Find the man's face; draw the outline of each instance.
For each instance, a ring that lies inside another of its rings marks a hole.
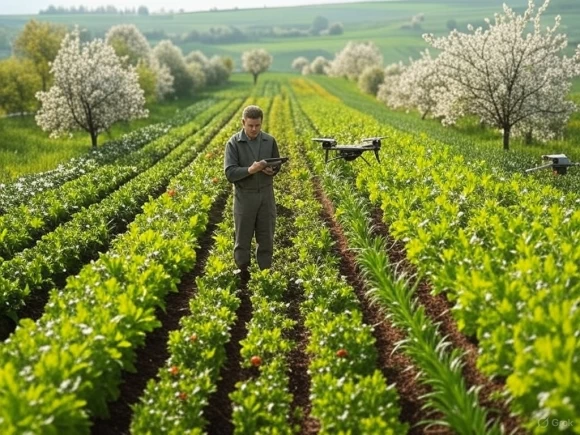
[[[261,128],[262,120],[259,118],[255,119],[251,118],[242,119],[242,124],[246,135],[252,140],[256,138],[260,132]]]

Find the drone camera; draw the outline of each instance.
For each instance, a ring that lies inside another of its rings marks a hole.
[[[527,169],[526,172],[530,172],[546,168],[550,168],[556,173],[561,175],[565,175],[567,173],[568,167],[575,166],[580,166],[580,163],[575,163],[571,161],[566,155],[562,154],[552,154],[548,155],[542,155],[541,157],[543,161],[547,162],[546,164],[533,168]]]

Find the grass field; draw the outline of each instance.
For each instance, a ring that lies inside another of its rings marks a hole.
[[[331,58],[351,40],[373,41],[381,48],[386,63],[391,63],[417,56],[419,52],[428,47],[421,37],[423,33],[447,34],[447,21],[455,20],[459,29],[464,31],[468,24],[483,26],[485,18],[493,19],[493,14],[502,11],[503,0],[445,1],[415,0],[401,0],[277,8],[248,9],[143,16],[103,15],[22,16],[0,16],[0,28],[14,36],[29,19],[45,20],[70,26],[78,25],[91,31],[92,36],[103,36],[111,26],[124,23],[135,24],[142,32],[163,31],[170,37],[176,37],[194,30],[203,31],[215,26],[234,26],[244,31],[250,31],[266,27],[276,27],[308,29],[315,17],[321,15],[331,23],[342,22],[345,30],[342,35],[321,37],[263,38],[241,43],[219,44],[185,43],[180,46],[185,53],[194,50],[201,50],[208,55],[227,55],[232,57],[239,69],[241,52],[258,47],[266,49],[274,56],[272,71],[290,71],[292,60],[299,56],[311,58],[320,55]],[[570,47],[575,46],[580,42],[580,3],[569,0],[552,0],[544,18],[544,26],[552,25],[555,15],[562,15],[561,31],[569,35]],[[420,29],[403,28],[416,14],[424,14],[424,20]],[[527,0],[510,0],[507,4],[517,10],[524,10]],[[0,56],[9,54],[8,50],[0,51]],[[152,46],[159,41],[151,40]]]
[[[89,133],[77,132],[70,137],[52,139],[36,125],[33,115],[23,117],[0,118],[0,182],[7,182],[20,175],[50,170],[55,168],[58,164],[71,158],[86,153],[91,147]],[[148,118],[114,125],[110,132],[101,134],[99,138],[99,145],[141,127],[151,124],[161,122],[173,116],[177,110],[188,106],[201,97],[177,100],[153,105],[149,108],[150,114]]]

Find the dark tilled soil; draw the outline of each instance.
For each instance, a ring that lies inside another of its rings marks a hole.
[[[440,416],[421,409],[425,402],[421,398],[430,389],[418,381],[418,371],[409,358],[400,351],[394,351],[395,346],[406,335],[390,323],[383,312],[368,299],[364,282],[356,265],[354,254],[350,251],[341,227],[334,219],[333,205],[324,194],[319,185],[315,183],[317,196],[323,207],[322,217],[330,228],[335,242],[335,253],[340,259],[340,272],[354,289],[361,303],[364,321],[373,326],[379,358],[377,364],[389,384],[394,384],[399,394],[401,411],[400,419],[410,425],[410,434],[451,434],[447,427],[418,425],[422,421]],[[198,251],[198,262],[193,272],[182,280],[177,293],[168,296],[166,313],[159,311],[158,315],[163,325],[147,337],[146,344],[137,354],[137,373],[125,375],[120,398],[110,406],[111,419],[95,419],[92,434],[127,434],[131,416],[130,405],[138,400],[148,380],[154,377],[167,358],[166,342],[169,332],[179,326],[179,319],[189,312],[188,302],[195,293],[195,277],[201,274],[212,242],[211,236],[216,223],[220,220],[225,198],[213,208],[211,223]],[[507,432],[525,434],[516,418],[510,416],[508,406],[492,398],[492,393],[504,389],[502,380],[492,380],[482,375],[476,368],[477,344],[459,332],[450,312],[450,304],[444,295],[432,296],[429,282],[420,282],[417,289],[417,298],[432,320],[440,323],[441,335],[447,335],[452,345],[466,353],[463,373],[468,386],[481,385],[480,402],[489,409],[492,416],[500,420]],[[246,323],[251,319],[252,311],[246,280],[242,280],[240,287],[241,304],[237,312],[237,319],[232,329],[230,342],[226,346],[227,360],[221,371],[216,393],[211,396],[204,414],[208,421],[207,432],[211,435],[229,435],[233,433],[231,402],[229,396],[237,382],[256,375],[258,371],[241,369],[240,342],[247,334]],[[299,287],[291,283],[288,294],[289,315],[297,324],[289,334],[297,344],[289,356],[290,391],[292,395],[293,424],[300,428],[300,434],[313,435],[320,431],[320,423],[310,416],[311,404],[309,396],[310,380],[308,373],[309,360],[305,351],[309,337],[299,310],[303,295]],[[389,256],[392,264],[412,275],[416,269],[406,260],[405,246],[390,239],[387,227],[382,223],[380,211],[376,211],[373,217],[374,231],[387,239],[390,244]]]
[[[206,261],[213,244],[212,236],[217,224],[222,220],[222,212],[228,195],[222,195],[214,204],[210,212],[210,218],[208,226],[199,242],[199,246],[196,250],[197,260],[194,269],[188,274],[183,277],[178,287],[178,292],[169,294],[166,299],[165,311],[158,309],[155,316],[160,320],[161,326],[147,335],[145,345],[137,351],[135,367],[137,372],[133,373],[124,372],[119,398],[109,406],[110,417],[105,419],[98,418],[93,421],[92,435],[107,435],[128,434],[132,415],[131,405],[137,402],[142,394],[149,379],[156,378],[158,371],[169,357],[167,343],[170,332],[179,328],[179,320],[190,313],[189,306],[190,299],[195,296],[196,290],[195,278],[203,273]]]
[[[237,382],[247,379],[252,373],[241,368],[240,341],[244,339],[247,335],[247,329],[246,324],[251,320],[252,314],[252,308],[247,286],[247,279],[243,279],[241,283],[239,296],[241,303],[236,313],[237,319],[230,332],[231,336],[229,341],[226,345],[226,361],[220,372],[220,379],[217,384],[217,390],[214,394],[210,396],[208,405],[204,412],[204,416],[208,420],[207,431],[209,435],[228,435],[233,434],[234,428],[232,422],[232,406],[229,394],[235,390],[235,386]]]
[[[289,311],[289,317],[297,323],[290,334],[292,339],[296,344],[289,356],[289,366],[290,371],[289,376],[289,390],[293,397],[293,401],[291,406],[294,417],[293,423],[300,428],[300,433],[304,435],[310,435],[318,433],[320,429],[319,421],[310,416],[311,409],[310,394],[311,379],[308,373],[308,368],[310,361],[305,351],[309,341],[309,336],[304,324],[304,320],[300,311],[300,306],[304,296],[300,287],[291,282],[286,302],[290,304]]]
[[[453,346],[465,354],[463,359],[464,363],[463,374],[468,388],[474,386],[480,386],[479,401],[488,411],[488,415],[502,424],[506,432],[512,434],[525,434],[526,432],[521,426],[521,421],[510,414],[509,406],[504,402],[493,398],[493,394],[505,390],[505,383],[499,379],[491,379],[480,372],[476,367],[478,350],[475,338],[467,337],[459,331],[457,325],[451,314],[452,305],[443,294],[433,295],[431,286],[428,281],[424,280],[418,283],[416,294],[418,300],[431,320],[435,323],[439,323],[439,329],[441,336],[446,336]],[[396,264],[410,276],[415,276],[416,268],[408,261],[403,243],[395,240],[389,235],[388,229],[382,219],[382,213],[380,209],[375,209],[372,217],[374,230],[386,239],[389,247],[389,257],[392,264]]]
[[[377,307],[371,304],[366,295],[366,288],[357,268],[354,254],[349,250],[347,241],[341,227],[334,219],[334,206],[317,183],[316,186],[317,197],[323,206],[323,218],[331,230],[336,244],[335,250],[340,259],[341,274],[345,276],[350,285],[354,288],[361,303],[364,323],[374,326],[374,336],[379,356],[379,368],[390,384],[394,383],[399,395],[401,409],[400,420],[408,423],[410,427],[409,433],[414,435],[423,434],[452,434],[446,427],[434,425],[428,428],[419,425],[420,421],[432,418],[437,418],[438,414],[430,414],[421,409],[424,404],[421,396],[428,392],[428,388],[417,381],[418,372],[416,368],[408,357],[399,351],[394,351],[395,345],[405,337],[404,333],[393,325]]]

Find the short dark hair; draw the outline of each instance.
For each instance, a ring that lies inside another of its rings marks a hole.
[[[263,118],[263,112],[261,108],[259,106],[255,105],[250,105],[244,108],[242,118],[245,119],[258,119],[262,120]]]

